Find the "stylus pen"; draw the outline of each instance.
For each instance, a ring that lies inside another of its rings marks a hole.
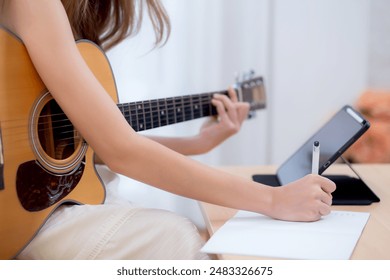
[[[312,159],[312,174],[318,174],[319,170],[319,166],[320,150],[320,145],[319,141],[315,141],[313,144]]]

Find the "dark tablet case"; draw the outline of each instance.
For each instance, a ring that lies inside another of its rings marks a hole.
[[[344,175],[328,175],[323,177],[328,178],[334,182],[337,187],[336,191],[332,193],[333,199],[333,205],[369,205],[374,202],[379,202],[380,200],[370,188],[366,185],[364,181],[358,178],[353,177]],[[253,176],[253,180],[260,183],[276,187],[280,185],[277,176],[273,174],[257,174]]]

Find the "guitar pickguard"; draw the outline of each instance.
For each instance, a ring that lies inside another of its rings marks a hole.
[[[53,205],[68,195],[78,184],[83,174],[84,168],[84,162],[77,167],[74,171],[69,174],[55,175],[49,173],[35,161],[29,161],[20,165],[17,172],[16,185],[17,193],[19,200],[24,208],[28,211],[41,211]]]

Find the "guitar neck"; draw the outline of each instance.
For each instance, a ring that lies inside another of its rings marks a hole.
[[[216,92],[207,93],[174,97],[127,103],[117,104],[120,110],[127,121],[136,132],[173,124],[205,117],[212,116],[217,114],[216,108],[212,105],[211,101],[212,97]],[[228,95],[228,91],[217,92],[220,94]]]

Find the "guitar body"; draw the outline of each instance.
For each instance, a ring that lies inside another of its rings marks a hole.
[[[77,132],[73,129],[66,131],[66,137],[61,138],[61,133],[53,127],[58,123],[57,117],[61,112],[35,70],[23,43],[15,36],[0,28],[0,154],[0,259],[7,259],[12,258],[34,237],[51,213],[62,204],[67,203],[98,204],[103,202],[105,197],[105,191],[95,169],[93,152]],[[117,95],[115,83],[109,63],[105,55],[97,46],[87,41],[79,41],[77,46],[88,65],[113,99],[117,103]],[[67,118],[61,127],[72,126]]]

